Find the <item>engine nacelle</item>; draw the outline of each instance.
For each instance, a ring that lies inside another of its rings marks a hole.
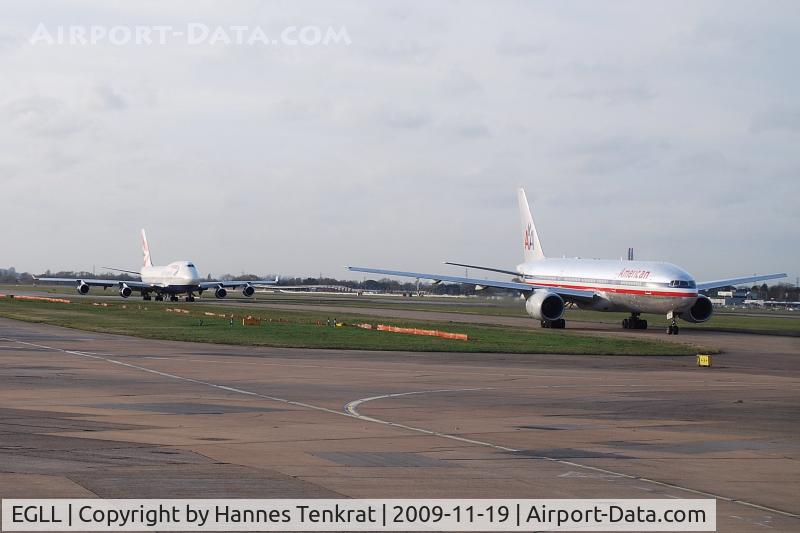
[[[682,320],[692,323],[701,323],[710,319],[713,314],[713,306],[711,300],[707,297],[703,295],[699,295],[696,301],[689,310],[683,312],[679,315]]]
[[[560,319],[563,315],[565,307],[564,301],[557,293],[541,290],[533,293],[526,301],[526,310],[529,315],[538,320],[554,321]]]
[[[219,299],[224,299],[227,295],[227,291],[224,287],[220,286],[215,289],[215,297]]]
[[[77,292],[80,294],[84,295],[88,293],[90,289],[90,286],[82,281],[80,281],[76,288]]]
[[[132,290],[128,285],[124,284],[120,287],[119,292],[120,296],[124,298],[128,298],[132,294]]]
[[[242,292],[245,297],[251,297],[253,296],[255,292],[255,288],[251,285],[248,284],[243,287]]]

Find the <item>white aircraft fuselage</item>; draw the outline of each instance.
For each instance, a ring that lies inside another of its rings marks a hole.
[[[185,293],[197,291],[203,279],[197,269],[191,261],[176,261],[164,266],[143,266],[140,271],[140,274],[142,282],[165,288],[169,293]]]

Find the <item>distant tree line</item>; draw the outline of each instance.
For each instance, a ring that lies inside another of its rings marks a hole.
[[[760,285],[753,285],[748,291],[748,298],[756,300],[796,301],[800,301],[800,288],[792,284],[783,282],[767,286],[766,282]],[[711,296],[715,296],[721,291],[737,291],[736,287],[732,286],[718,288],[708,291],[702,291]]]
[[[791,284],[783,282],[769,286],[765,283],[760,285],[753,285],[750,290],[751,299],[786,301],[800,301],[800,288]]]

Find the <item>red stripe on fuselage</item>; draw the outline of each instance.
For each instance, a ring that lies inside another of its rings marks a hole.
[[[682,298],[697,297],[698,293],[691,293],[673,292],[643,289],[621,288],[611,288],[588,285],[573,285],[548,282],[534,281],[526,281],[525,282],[532,285],[537,285],[558,288],[562,288],[584,290],[593,290],[599,292],[618,294],[631,294],[643,296],[657,296]]]

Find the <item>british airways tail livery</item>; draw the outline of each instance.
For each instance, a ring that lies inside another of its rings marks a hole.
[[[465,277],[358,267],[347,267],[352,271],[474,285],[478,287],[496,287],[517,290],[525,295],[527,313],[547,328],[564,328],[566,323],[563,318],[567,301],[587,310],[629,312],[631,317],[621,321],[625,329],[647,329],[647,321],[640,318],[641,313],[665,314],[669,323],[667,334],[679,334],[678,318],[691,323],[704,322],[711,318],[713,311],[711,300],[697,291],[707,289],[786,277],[785,273],[725,279],[698,283],[690,274],[676,265],[664,262],[547,258],[544,254],[524,190],[519,188],[518,196],[522,225],[523,262],[513,270],[450,262],[446,264],[511,275],[520,281],[485,280]]]
[[[229,288],[241,288],[244,296],[251,297],[255,292],[255,286],[274,285],[279,281],[277,277],[273,280],[239,281],[214,281],[203,279],[192,261],[177,261],[164,266],[153,266],[150,249],[144,229],[141,229],[141,238],[143,257],[143,266],[139,272],[106,267],[110,270],[139,275],[141,281],[127,281],[92,279],[58,278],[37,278],[37,281],[48,283],[74,283],[79,294],[87,294],[92,286],[104,287],[117,287],[121,297],[128,298],[135,291],[139,292],[145,300],[161,301],[168,297],[172,301],[178,301],[178,294],[186,294],[185,301],[190,302],[195,300],[195,293],[201,295],[206,290],[213,290],[216,298],[225,298]]]

